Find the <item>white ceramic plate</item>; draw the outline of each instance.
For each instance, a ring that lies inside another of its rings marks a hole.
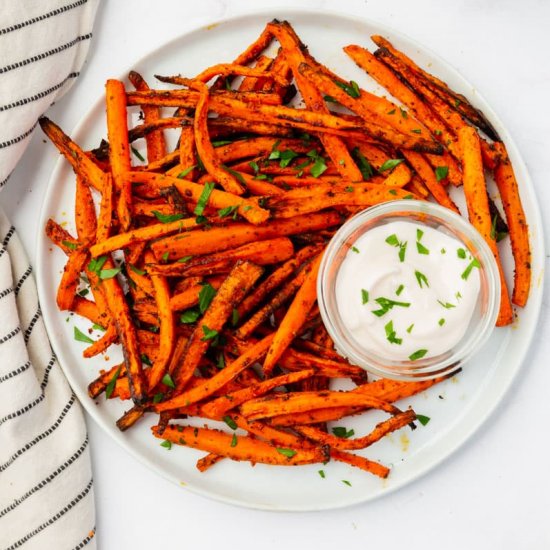
[[[154,74],[180,73],[192,76],[208,65],[231,60],[258,36],[267,21],[274,17],[290,20],[315,57],[345,78],[357,81],[362,87],[384,94],[342,51],[342,47],[352,43],[373,46],[368,37],[374,33],[388,36],[396,45],[468,97],[483,110],[507,144],[520,185],[533,243],[533,287],[528,306],[520,313],[513,327],[497,330],[483,349],[460,375],[408,401],[418,413],[432,418],[428,424],[413,431],[406,427],[368,449],[366,456],[392,467],[390,477],[385,481],[340,463],[289,468],[223,461],[204,474],[198,472],[194,463],[203,453],[191,449],[174,447],[169,451],[159,446],[159,441],[150,435],[150,426],[156,421],[153,416],[147,417],[126,433],[119,432],[114,422],[131,405],[105,401],[103,396],[95,402],[87,396],[86,387],[102,368],[111,367],[121,356],[116,352],[91,360],[82,360],[81,353],[85,345],[73,340],[74,325],[86,332],[91,324],[56,310],[55,301],[56,289],[65,259],[42,234],[38,237],[38,287],[45,320],[52,343],[71,386],[90,415],[132,455],[165,477],[198,493],[226,502],[260,509],[305,511],[337,508],[378,498],[412,481],[432,469],[464,443],[495,409],[518,372],[534,332],[542,298],[543,236],[539,210],[526,168],[507,132],[496,115],[470,84],[439,57],[405,36],[377,24],[335,14],[294,11],[286,9],[237,17],[189,33],[153,52],[133,66],[152,83]],[[41,214],[41,228],[50,216],[65,224],[73,234],[74,176],[67,163],[60,159],[52,176]],[[104,105],[101,97],[73,132],[73,138],[85,147],[93,148],[105,134]],[[365,418],[354,418],[338,424],[353,427],[358,434],[364,433],[380,419],[373,413]],[[512,276],[510,253],[505,253],[507,272]],[[318,472],[321,468],[326,472],[323,480]],[[506,240],[502,249],[510,248]]]

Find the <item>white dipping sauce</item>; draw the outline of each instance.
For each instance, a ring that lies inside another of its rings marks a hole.
[[[449,351],[460,341],[467,329],[478,300],[480,289],[479,265],[463,243],[441,231],[418,223],[397,221],[368,230],[358,238],[342,262],[336,279],[336,302],[343,323],[359,346],[383,359],[401,361],[432,357]]]

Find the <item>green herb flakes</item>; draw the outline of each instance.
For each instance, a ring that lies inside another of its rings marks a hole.
[[[74,338],[76,341],[85,342],[83,343],[93,344],[94,340],[82,332],[75,326],[74,329]]]
[[[116,384],[116,382],[120,374],[121,368],[122,367],[118,367],[116,371],[114,373],[111,379],[107,385],[105,391],[106,399],[110,399],[111,396],[115,388]]]
[[[416,351],[409,356],[409,360],[414,361],[415,361],[422,358],[427,354],[428,350],[426,349],[420,349]]]

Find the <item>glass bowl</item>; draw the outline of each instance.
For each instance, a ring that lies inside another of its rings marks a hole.
[[[490,248],[478,231],[465,219],[444,207],[425,201],[401,200],[389,202],[366,209],[348,220],[332,238],[325,252],[320,268],[317,284],[318,300],[321,316],[338,352],[352,363],[378,376],[402,380],[426,380],[446,375],[463,367],[478,349],[486,342],[495,326],[500,304],[500,281],[498,267]],[[336,284],[340,268],[348,252],[362,235],[371,229],[395,221],[408,221],[434,228],[458,240],[479,263],[480,289],[477,303],[466,331],[457,344],[447,351],[438,355],[414,360],[390,360],[381,357],[363,347],[347,330],[340,314],[336,297]]]

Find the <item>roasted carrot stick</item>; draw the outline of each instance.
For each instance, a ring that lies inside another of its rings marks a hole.
[[[106,100],[107,128],[109,143],[109,158],[114,185],[119,194],[117,205],[118,218],[123,230],[127,230],[131,223],[131,209],[132,199],[131,184],[126,175],[131,170],[126,105],[126,93],[123,83],[117,80],[111,79],[106,82]]]
[[[470,221],[483,237],[492,250],[499,269],[501,284],[500,309],[497,321],[497,326],[503,326],[511,323],[513,319],[513,313],[506,282],[495,237],[492,233],[492,220],[489,209],[488,198],[481,157],[481,152],[478,134],[474,128],[467,126],[459,131],[459,141],[463,154],[463,171],[464,189]]]
[[[262,273],[263,269],[249,262],[238,262],[221,286],[188,341],[182,362],[175,374],[176,392],[181,392],[189,381],[205,352],[222,329],[227,320],[249,290]]]
[[[81,175],[90,185],[99,191],[102,191],[106,175],[96,163],[88,157],[86,153],[62,131],[59,127],[46,117],[39,118],[39,123],[42,129],[52,142],[66,158],[73,167],[76,173]]]
[[[294,338],[305,321],[310,310],[317,298],[316,291],[317,276],[322,257],[321,253],[306,269],[306,273],[304,281],[297,293],[275,335],[275,339],[270,347],[263,365],[264,371],[268,376],[271,373],[277,362]]]
[[[497,141],[494,145],[499,153],[501,160],[494,172],[495,180],[500,193],[509,228],[513,256],[515,264],[514,285],[512,299],[513,303],[521,307],[526,305],[529,294],[531,282],[531,249],[529,239],[528,226],[520,197],[516,178],[504,144]]]
[[[289,466],[322,462],[327,461],[327,451],[322,448],[292,449],[280,449],[269,444],[249,436],[240,436],[224,432],[220,430],[180,425],[170,425],[160,433],[159,426],[152,426],[153,436],[170,441],[174,444],[186,446],[223,456],[234,460],[285,466]]]
[[[148,162],[157,160],[165,156],[166,152],[166,143],[162,129],[145,134],[145,138],[147,146],[147,158]],[[144,120],[144,124],[151,124],[161,119],[160,109],[157,107],[144,106],[143,110]],[[137,90],[146,90],[150,89],[147,83],[140,74],[135,71],[130,71],[128,78]]]
[[[314,214],[299,216],[285,220],[276,220],[270,221],[260,226],[252,226],[248,224],[235,223],[230,225],[230,231],[225,228],[214,227],[205,231],[192,232],[163,239],[153,242],[151,247],[157,258],[161,258],[168,253],[167,260],[174,260],[189,255],[193,256],[222,251],[240,246],[251,242],[319,230],[337,225],[341,220],[340,214],[333,212],[323,212]]]

